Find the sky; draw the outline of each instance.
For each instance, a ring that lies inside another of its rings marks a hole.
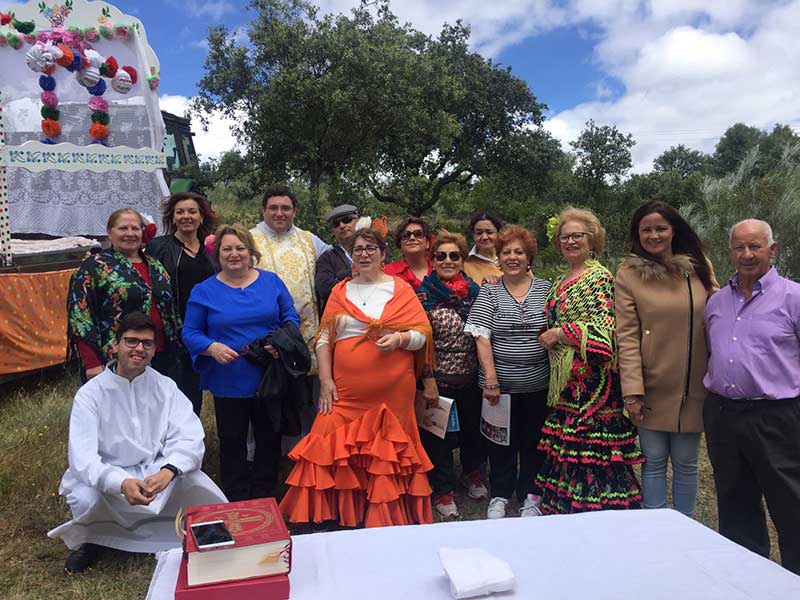
[[[548,105],[545,126],[568,150],[588,119],[631,133],[638,142],[633,151],[635,172],[650,171],[653,159],[674,144],[712,153],[720,135],[737,121],[768,130],[778,122],[800,128],[800,0],[497,0],[395,0],[391,7],[401,20],[428,34],[436,35],[444,22],[454,23],[459,17],[472,28],[471,47],[526,80],[539,101]],[[161,61],[161,108],[182,115],[202,78],[208,26],[223,25],[244,41],[253,15],[246,0],[116,0],[111,3],[144,22],[149,41]],[[202,159],[216,156],[236,145],[228,122],[213,114],[208,132],[195,123],[195,145]],[[322,12],[347,13],[359,0],[318,0]]]

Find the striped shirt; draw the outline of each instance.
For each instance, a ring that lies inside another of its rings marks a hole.
[[[508,291],[502,281],[495,285],[484,284],[472,306],[464,331],[476,337],[484,337],[490,340],[496,372],[502,393],[526,393],[547,389],[549,381],[549,365],[548,352],[539,344],[538,335],[547,327],[544,306],[552,284],[547,281],[534,277],[524,301],[518,302]],[[484,386],[484,373],[482,367],[479,371],[479,385]]]

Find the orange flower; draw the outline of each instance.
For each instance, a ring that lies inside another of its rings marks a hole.
[[[73,64],[74,58],[74,54],[70,48],[63,44],[58,44],[58,48],[63,52],[63,56],[56,60],[56,63],[62,66],[67,67]]]
[[[61,128],[58,122],[52,119],[44,119],[41,123],[41,127],[43,132],[48,138],[52,138],[61,135]]]
[[[56,64],[53,64],[48,67],[44,69],[43,69],[42,73],[46,75],[50,75],[54,72],[56,68]]]
[[[109,134],[109,130],[108,126],[98,123],[93,123],[89,128],[89,132],[90,136],[93,140],[100,141],[105,140]]]

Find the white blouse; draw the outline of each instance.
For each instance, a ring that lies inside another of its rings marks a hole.
[[[393,278],[392,280],[375,284],[361,284],[350,281],[346,283],[346,297],[361,310],[364,314],[373,319],[379,319],[383,312],[385,306],[393,296],[395,283]],[[335,337],[336,341],[364,335],[367,328],[367,324],[348,315],[339,322]],[[422,334],[414,330],[407,332],[411,335],[406,349],[410,351],[420,350],[424,346],[427,338]],[[317,348],[329,343],[328,330],[323,330],[316,345]]]

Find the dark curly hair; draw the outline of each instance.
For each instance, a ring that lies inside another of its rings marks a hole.
[[[198,238],[201,242],[209,235],[214,232],[219,223],[219,219],[211,207],[210,203],[202,196],[196,193],[190,192],[179,192],[171,195],[169,198],[162,206],[161,212],[163,229],[166,233],[170,235],[174,234],[176,228],[173,220],[175,207],[177,203],[185,200],[194,200],[197,204],[202,217],[202,221],[197,232]]]

